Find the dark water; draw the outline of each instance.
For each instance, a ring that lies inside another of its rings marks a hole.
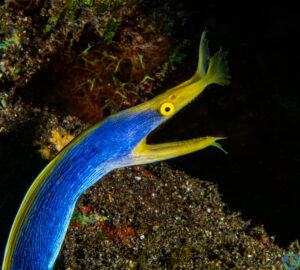
[[[10,228],[13,222],[14,218],[26,192],[33,181],[46,164],[41,158],[33,144],[35,126],[31,123],[27,123],[26,127],[20,127],[18,131],[9,134],[5,136],[1,134],[0,139],[0,212],[1,219],[0,224],[1,231],[0,236],[0,240],[1,264],[4,250]]]
[[[202,8],[195,8],[190,0],[187,4],[190,14],[182,38],[200,35],[204,24],[209,30],[208,36],[210,47],[217,49],[220,44],[229,53],[228,58],[232,84],[227,87],[214,86],[207,90],[203,96],[154,136],[153,140],[158,142],[163,135],[167,139],[181,139],[209,135],[221,135],[229,138],[223,144],[229,155],[225,155],[214,149],[209,149],[170,161],[170,164],[202,179],[210,180],[218,184],[224,199],[232,210],[241,210],[245,219],[251,219],[254,224],[263,224],[269,233],[276,236],[277,243],[284,247],[300,236],[300,220],[297,216],[299,212],[300,202],[299,190],[300,186],[300,158],[299,125],[300,121],[299,62],[298,16],[295,8],[289,3],[255,4],[241,1],[239,5],[228,5],[227,1],[222,4],[216,1],[202,1]]]
[[[151,141],[155,142],[190,138],[200,136],[212,135],[229,137],[223,144],[229,155],[225,155],[216,149],[208,149],[183,157],[168,161],[171,166],[184,170],[194,176],[217,183],[224,201],[228,203],[230,210],[240,210],[245,219],[251,219],[254,224],[263,224],[269,233],[276,236],[277,243],[285,247],[299,236],[300,221],[298,217],[300,203],[299,188],[300,175],[299,134],[300,100],[298,79],[299,75],[299,41],[297,41],[298,19],[295,7],[284,3],[268,5],[264,4],[249,5],[241,1],[239,5],[220,4],[215,1],[201,1],[201,6],[196,7],[194,2],[186,0],[184,6],[188,11],[187,23],[179,30],[177,39],[191,39],[194,43],[193,50],[185,52],[190,55],[196,55],[197,45],[204,26],[209,30],[208,37],[212,51],[216,51],[220,45],[227,51],[232,82],[230,86],[224,87],[212,86],[204,94],[170,122],[152,136]],[[0,137],[0,203],[1,219],[0,250],[2,254],[11,224],[21,201],[32,181],[45,164],[40,158],[32,144],[33,138],[33,128],[30,124],[19,132]],[[193,67],[182,65],[180,73],[184,74],[193,72]],[[176,81],[177,73],[169,79]]]

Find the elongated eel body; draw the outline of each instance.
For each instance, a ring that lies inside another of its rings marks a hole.
[[[89,131],[74,144],[69,145],[53,162],[49,164],[37,179],[27,194],[23,202],[27,208],[21,207],[17,216],[21,217],[16,228],[13,228],[17,233],[14,240],[14,244],[12,252],[15,256],[9,269],[24,269],[24,265],[29,269],[52,269],[62,243],[78,197],[90,186],[115,167],[121,167],[123,164],[117,164],[120,157],[128,155],[128,149],[132,149],[132,144],[136,144],[136,141],[130,140],[130,130],[134,129],[141,123],[147,123],[139,135],[142,139],[156,121],[153,113],[149,112],[137,115],[129,115],[125,112],[118,117],[121,121],[116,121],[116,118],[109,118],[102,124]],[[131,121],[125,121],[128,116]]]
[[[214,83],[224,85],[230,83],[225,58],[226,54],[221,51],[210,57],[204,31],[200,44],[198,68],[193,77],[177,86],[170,89],[149,101],[111,116],[90,128],[77,137],[58,154],[40,174],[33,183],[25,196],[13,223],[5,251],[2,270],[47,270],[52,269],[61,246],[78,197],[88,188],[110,171],[116,168],[139,164],[144,164],[171,158],[193,152],[209,146],[214,146],[223,150],[217,141],[224,138],[218,137],[204,137],[181,141],[151,145],[146,143],[147,135],[162,123],[170,118],[195,98],[209,85]]]

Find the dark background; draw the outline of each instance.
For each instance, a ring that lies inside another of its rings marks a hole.
[[[194,176],[217,183],[224,200],[231,210],[240,210],[244,219],[251,219],[255,225],[263,224],[269,234],[276,236],[275,240],[281,246],[285,247],[292,241],[300,237],[299,231],[300,225],[299,213],[300,199],[299,193],[300,187],[299,122],[300,118],[299,71],[299,21],[296,7],[287,2],[269,4],[264,3],[248,5],[243,0],[237,5],[230,5],[227,1],[222,4],[216,1],[201,2],[202,7],[196,8],[189,2],[189,15],[182,38],[191,38],[197,43],[199,39],[192,38],[201,34],[203,25],[207,26],[210,49],[215,52],[220,45],[228,52],[229,70],[232,77],[230,86],[224,87],[212,86],[201,96],[153,137],[153,141],[159,141],[163,135],[168,139],[184,139],[193,137],[211,135],[229,137],[221,143],[230,155],[225,155],[220,151],[212,148],[167,162],[173,166],[189,173]]]
[[[192,74],[195,69],[199,38],[205,26],[208,30],[209,45],[212,52],[217,51],[220,45],[229,53],[228,58],[232,84],[225,87],[211,86],[195,101],[150,137],[150,142],[158,142],[185,139],[201,136],[212,135],[229,137],[221,143],[230,155],[226,155],[217,149],[211,148],[169,161],[171,166],[185,171],[198,178],[211,181],[217,184],[225,202],[231,211],[241,211],[244,219],[251,219],[254,225],[263,224],[270,235],[276,235],[275,241],[283,248],[299,237],[300,218],[298,218],[300,201],[299,190],[300,162],[298,133],[299,129],[300,99],[298,82],[299,74],[299,62],[298,19],[297,8],[288,3],[257,4],[253,2],[249,5],[242,1],[237,5],[212,1],[197,1],[200,6],[195,6],[195,1],[185,1],[182,8],[186,10],[187,17],[186,24],[179,27],[175,39],[191,39],[192,43],[186,50],[187,57],[175,73],[169,76],[166,85],[175,85]],[[0,203],[1,217],[0,252],[3,253],[9,230],[22,199],[33,180],[46,164],[40,157],[32,145],[34,128],[34,123],[30,123],[13,133],[0,136]],[[174,0],[174,9],[181,2]]]

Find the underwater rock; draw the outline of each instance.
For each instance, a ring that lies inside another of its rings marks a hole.
[[[54,269],[173,269],[177,267],[185,269],[233,269],[281,269],[283,256],[288,252],[274,244],[274,237],[268,235],[262,227],[253,227],[250,221],[244,221],[239,213],[229,211],[222,199],[216,185],[210,182],[192,178],[183,172],[170,169],[164,162],[152,165],[131,167],[114,170],[83,194],[79,199],[62,248],[60,257]],[[294,252],[299,251],[294,246]]]

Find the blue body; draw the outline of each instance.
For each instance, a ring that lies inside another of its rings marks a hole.
[[[27,211],[17,238],[12,258],[11,269],[17,270],[26,269],[40,270],[52,268],[61,246],[78,197],[88,188],[107,173],[113,169],[131,164],[127,156],[134,148],[152,129],[158,125],[161,120],[160,115],[155,111],[147,111],[133,114],[128,110],[111,117],[91,128],[83,134],[76,144],[70,143],[66,150],[62,152],[59,160],[45,177]]]
[[[154,145],[147,145],[145,141],[147,136],[152,130],[171,117],[195,98],[209,85],[215,83],[221,85],[229,84],[229,76],[226,61],[226,53],[221,51],[210,57],[207,42],[204,31],[201,37],[198,67],[193,77],[177,86],[169,89],[151,100],[127,110],[114,115],[84,132],[59,153],[57,157],[44,169],[31,186],[23,201],[13,224],[7,244],[2,266],[4,270],[47,270],[52,269],[62,243],[78,197],[88,188],[104,175],[115,168],[137,164],[142,164],[166,159],[186,154],[211,146],[223,149],[216,141],[225,138],[208,136],[201,138],[195,138],[187,141],[166,143]]]

